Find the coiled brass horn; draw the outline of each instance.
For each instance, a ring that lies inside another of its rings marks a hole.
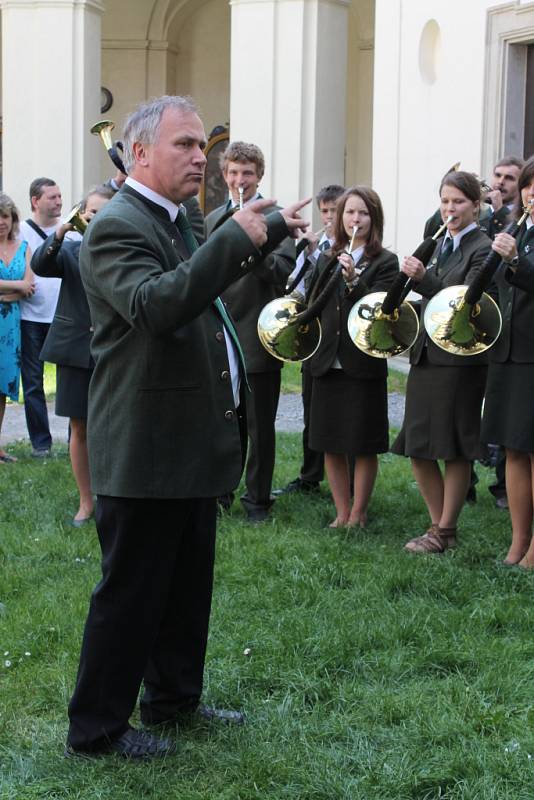
[[[410,290],[410,278],[401,271],[388,291],[368,294],[355,303],[349,314],[348,321],[348,333],[355,346],[366,354],[376,358],[388,358],[403,354],[414,344],[419,332],[419,323],[417,314],[412,305],[403,299]],[[428,237],[421,243],[413,254],[426,267],[434,251],[436,239],[440,236],[451,219],[450,216],[432,237]]]
[[[486,351],[496,342],[502,327],[502,317],[496,302],[485,292],[502,260],[498,253],[492,250],[486,258],[479,272],[469,285],[447,287],[432,298],[428,304],[424,316],[424,325],[429,336],[436,345],[447,352],[462,356],[472,356]],[[504,231],[516,238],[521,227],[531,212],[532,202],[523,208],[523,213],[519,220],[511,223]]]
[[[120,141],[112,142],[111,132],[116,125],[110,120],[102,120],[93,125],[90,130],[91,134],[98,136],[102,142],[115,166],[124,174],[127,174],[123,162],[118,150],[122,152],[123,146]]]
[[[330,259],[313,287],[307,306],[302,297],[295,294],[274,299],[263,308],[259,316],[257,326],[259,339],[264,348],[274,357],[285,362],[297,362],[307,360],[316,352],[320,345],[322,334],[320,322],[318,318],[328,299],[335,288],[342,268],[336,255]],[[351,253],[359,226],[354,226],[351,240],[346,251]],[[298,280],[303,277],[303,272],[299,271]]]
[[[64,224],[67,223],[72,225],[77,232],[83,236],[87,229],[88,223],[85,219],[80,212],[81,205],[77,203],[71,210],[67,216],[63,221]]]

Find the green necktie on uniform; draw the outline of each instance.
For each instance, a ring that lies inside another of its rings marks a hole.
[[[441,250],[438,257],[436,265],[436,275],[438,275],[441,269],[453,251],[453,239],[449,236],[444,242]]]
[[[246,364],[244,354],[234,325],[220,297],[217,297],[213,302],[223,321],[224,325],[229,333],[237,350],[246,382]],[[194,253],[199,246],[186,215],[182,210],[180,210],[175,221],[175,223],[190,253]]]

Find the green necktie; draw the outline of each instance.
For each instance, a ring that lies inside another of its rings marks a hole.
[[[246,364],[244,355],[237,333],[233,324],[220,297],[217,297],[214,301],[215,306],[222,319],[224,324],[230,335],[238,353],[246,383],[248,384],[246,376]],[[175,221],[185,243],[190,252],[193,253],[197,250],[199,246],[186,215],[182,210],[180,210]]]
[[[438,257],[435,271],[438,276],[445,263],[453,251],[453,239],[450,237],[445,240]]]

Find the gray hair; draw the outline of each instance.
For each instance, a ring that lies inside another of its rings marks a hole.
[[[165,95],[142,104],[126,119],[123,135],[124,154],[123,159],[126,172],[129,173],[136,163],[133,151],[134,142],[141,142],[147,145],[154,144],[157,139],[162,116],[166,108],[175,108],[183,114],[198,113],[198,109],[192,98],[188,96],[173,96]]]

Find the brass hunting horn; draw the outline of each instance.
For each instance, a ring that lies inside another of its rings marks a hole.
[[[502,260],[501,256],[495,251],[491,250],[477,274],[469,285],[447,287],[433,297],[428,304],[424,316],[424,325],[429,336],[436,345],[447,352],[462,356],[472,356],[484,352],[494,344],[500,333],[502,325],[502,318],[498,307],[494,300],[485,292]],[[532,211],[532,202],[524,206],[522,216],[506,228],[505,232],[516,238],[521,227]]]
[[[316,352],[320,345],[322,333],[318,317],[336,286],[342,267],[336,254],[329,260],[312,288],[307,304],[300,296],[288,295],[274,299],[263,308],[259,316],[257,325],[259,339],[264,348],[274,357],[285,362],[295,362],[307,360]],[[347,252],[351,253],[359,226],[354,226],[351,240],[347,247]],[[297,278],[302,278],[302,273]],[[292,286],[296,283],[293,279]]]
[[[63,224],[71,224],[75,230],[83,236],[87,228],[88,223],[85,219],[80,212],[81,204],[76,204],[71,210],[67,216],[63,221]]]
[[[365,354],[378,358],[389,358],[403,353],[411,347],[417,338],[419,330],[419,323],[417,315],[412,305],[404,299],[410,290],[411,279],[404,273],[400,272],[388,291],[371,293],[363,297],[351,309],[348,320],[349,335],[354,344]],[[449,217],[433,236],[426,238],[417,248],[413,255],[426,267],[434,251],[436,239],[441,235],[452,217]]]
[[[118,151],[123,151],[123,146],[120,141],[112,142],[111,132],[116,125],[110,120],[102,120],[91,127],[90,132],[94,135],[98,136],[102,142],[115,166],[124,174],[126,173],[123,161]]]

